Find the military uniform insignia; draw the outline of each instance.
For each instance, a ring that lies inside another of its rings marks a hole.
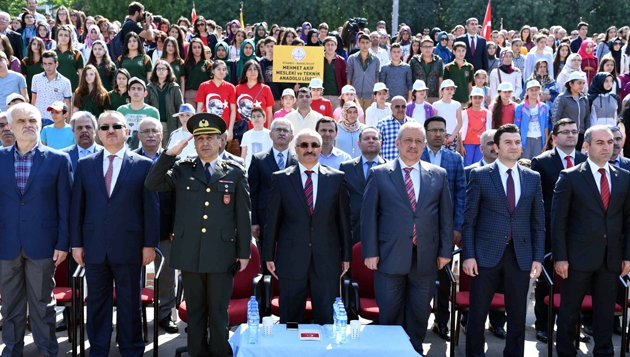
[[[230,203],[231,198],[229,194],[225,194],[223,197],[223,201],[226,205]]]

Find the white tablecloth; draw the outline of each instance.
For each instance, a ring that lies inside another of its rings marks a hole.
[[[322,333],[322,341],[299,341],[297,330],[286,330],[286,324],[274,324],[272,337],[265,337],[262,333],[262,324],[259,329],[258,343],[250,344],[248,340],[248,325],[242,324],[229,340],[232,346],[235,357],[295,357],[338,356],[347,357],[351,356],[366,357],[372,356],[377,357],[387,356],[406,357],[417,357],[418,355],[413,348],[406,333],[401,326],[362,325],[361,337],[356,340],[351,339],[349,325],[347,332],[347,343],[338,346],[331,338],[332,330],[332,325],[300,325],[300,329],[319,329]]]

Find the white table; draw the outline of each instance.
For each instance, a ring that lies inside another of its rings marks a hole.
[[[362,325],[360,338],[356,340],[351,339],[349,325],[347,332],[347,343],[339,345],[331,339],[332,325],[300,325],[300,329],[320,329],[323,338],[319,341],[299,341],[297,330],[286,330],[286,324],[274,324],[272,336],[267,337],[262,334],[262,325],[260,325],[257,344],[250,344],[248,339],[249,335],[247,324],[242,324],[229,340],[232,346],[235,357],[295,357],[338,356],[347,357],[351,356],[366,357],[372,356],[377,357],[387,356],[406,357],[417,357],[418,355],[413,348],[406,333],[401,326]]]

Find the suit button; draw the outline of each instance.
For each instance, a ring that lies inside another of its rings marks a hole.
[[[207,215],[203,215],[203,219],[205,220],[209,217]]]
[[[312,245],[312,243],[309,243],[309,247],[313,246]]]
[[[205,206],[209,206],[209,202],[205,202]]]
[[[604,233],[603,238],[607,238],[607,235],[605,234]]]
[[[190,187],[185,188],[188,190],[190,190]]]
[[[230,239],[230,241],[234,241],[234,239]]]
[[[208,188],[207,187],[206,192],[210,193],[208,192],[211,192],[211,190],[212,189]]]
[[[22,207],[24,204],[25,206],[25,202],[21,202]]]
[[[206,233],[206,229],[204,228],[202,228],[201,232],[204,233]]]

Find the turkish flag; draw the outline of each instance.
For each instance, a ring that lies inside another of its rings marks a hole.
[[[488,3],[484,19],[481,35],[483,37],[488,41],[490,41],[492,29],[491,22],[491,1],[488,1]]]

